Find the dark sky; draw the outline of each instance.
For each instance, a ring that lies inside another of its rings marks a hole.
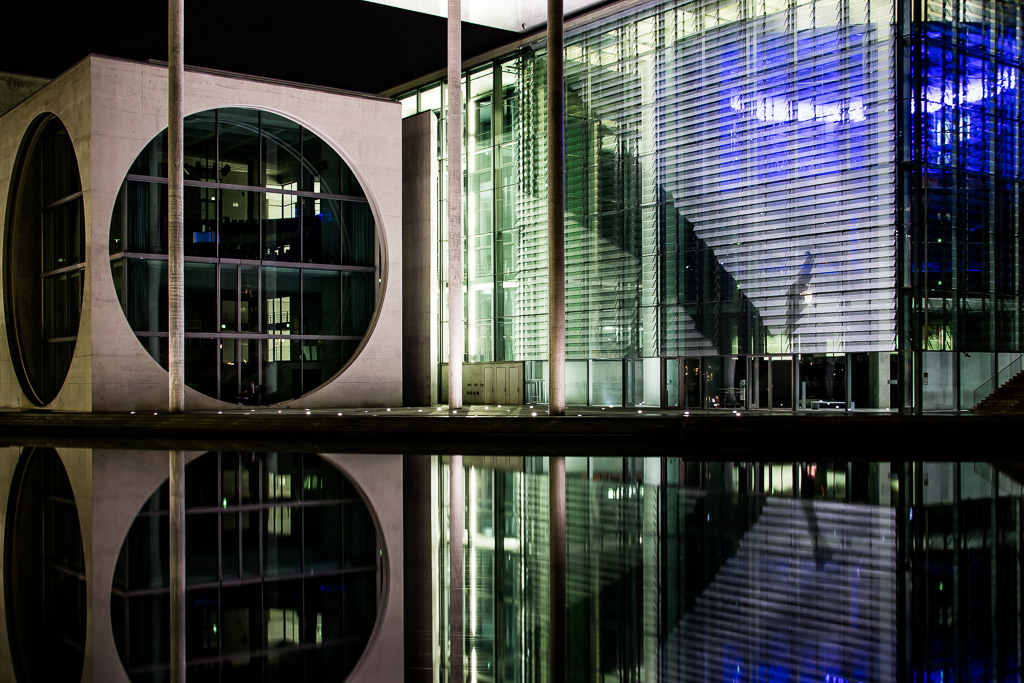
[[[446,20],[356,0],[293,0],[233,2],[222,0],[185,0],[185,64],[367,92],[378,92],[446,66]],[[70,2],[66,0],[8,0],[3,10],[4,39],[0,41],[0,71],[54,78],[91,52],[134,59],[167,59],[166,2],[146,0],[115,0]],[[516,40],[517,34],[470,24],[463,24],[463,54],[466,58]]]

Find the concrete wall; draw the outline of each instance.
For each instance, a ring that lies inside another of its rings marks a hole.
[[[166,409],[168,402],[167,374],[144,349],[124,317],[115,293],[108,257],[109,228],[115,199],[128,168],[144,147],[167,126],[166,68],[148,64],[90,56],[0,119],[0,221],[4,217],[15,155],[27,126],[44,111],[57,114],[70,132],[81,169],[86,227],[84,297],[78,343],[67,382],[48,410],[113,411],[133,409]],[[370,202],[382,247],[382,280],[377,311],[357,356],[328,385],[282,406],[313,407],[397,405],[402,397],[401,315],[402,311],[401,105],[392,101],[188,70],[185,76],[185,115],[221,107],[250,107],[278,113],[302,124],[334,147],[355,172]],[[6,338],[6,322],[0,317],[0,408],[33,409],[17,383]],[[188,389],[186,409],[213,409],[231,406]]]
[[[39,90],[0,119],[0,254],[4,254],[8,215],[8,202],[19,149],[31,124],[42,115],[55,114],[67,129],[76,154],[83,187],[83,199],[86,218],[86,249],[91,241],[88,219],[92,200],[90,155],[91,115],[89,92],[92,75],[88,59],[76,65],[48,86]],[[47,408],[55,410],[91,411],[91,346],[89,317],[91,285],[90,268],[87,260],[83,289],[83,306],[79,335],[69,373],[61,392]],[[15,373],[7,336],[6,311],[0,309],[0,408],[30,409],[35,407],[21,388]],[[0,277],[0,294],[5,285]]]
[[[50,79],[10,73],[0,73],[0,117],[12,109],[48,83]]]
[[[166,451],[145,451],[58,449],[73,488],[82,530],[87,586],[87,637],[82,683],[128,683],[128,678],[116,649],[110,617],[111,590],[116,561],[132,523],[145,502],[168,477],[168,455]],[[347,680],[353,683],[402,680],[404,673],[404,569],[402,509],[403,487],[402,459],[401,455],[361,455],[331,454],[323,456],[346,474],[366,500],[376,522],[384,553],[381,559],[385,591],[379,606],[377,625],[366,651]],[[20,448],[0,448],[0,543],[5,543],[6,515],[14,471],[21,453]],[[0,571],[0,681],[15,681],[4,612],[3,575]],[[186,456],[189,461],[201,454],[193,451]]]

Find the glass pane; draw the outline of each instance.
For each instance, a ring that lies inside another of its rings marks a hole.
[[[184,300],[185,332],[218,332],[218,319],[216,307],[216,265],[211,263],[184,263]]]
[[[217,253],[217,209],[216,205],[217,193],[215,189],[203,187],[185,186],[184,191],[184,253],[188,256],[216,257]]]
[[[247,577],[258,576],[260,572],[260,513],[255,511],[240,512],[240,529],[242,548],[242,576]]]
[[[305,560],[305,571],[309,572],[342,568],[341,544],[337,541],[342,537],[342,505],[335,504],[309,507],[305,509],[305,540],[304,544]]]
[[[223,244],[221,257],[255,260],[259,258],[260,250],[259,211],[260,195],[251,191],[224,188],[219,190],[220,220],[221,237]]]
[[[309,192],[328,194],[342,194],[341,190],[342,162],[338,154],[325,142],[309,131],[302,130],[304,159],[301,190]]]
[[[167,228],[166,224],[167,208],[167,184],[129,181],[124,185],[127,203],[126,222],[127,229],[126,240],[126,251],[146,253],[166,253]]]
[[[307,392],[325,383],[334,376],[351,355],[354,345],[359,342],[344,342],[320,339],[313,341],[306,340],[302,342],[303,370],[303,391]],[[349,345],[353,345],[351,350],[347,350]]]
[[[187,116],[184,121],[183,172],[185,181],[200,181],[211,182],[217,179],[218,171],[216,167],[216,114],[213,110]]]
[[[270,339],[263,340],[263,395],[270,404],[304,393],[301,375],[301,366],[302,341],[283,336]]]
[[[167,307],[167,261],[126,259],[128,277],[127,308],[126,315],[133,331],[166,332],[168,328]]]
[[[342,291],[342,335],[363,335],[367,328],[373,311],[374,297],[373,272],[345,272],[343,276]]]
[[[297,195],[269,193],[263,196],[263,256],[265,260],[286,261],[300,261],[299,199]]]
[[[203,589],[186,591],[185,611],[186,653],[188,660],[194,660],[210,657],[216,657],[219,653],[220,636],[219,613],[219,598],[217,589]],[[194,680],[191,671],[188,680]]]
[[[220,269],[220,331],[238,331],[238,266],[221,264]]]
[[[343,513],[343,560],[346,568],[373,566],[376,552],[376,531],[365,505],[360,501],[344,505]]]
[[[302,198],[303,228],[303,260],[308,263],[341,264],[340,202],[336,200],[309,198]]]
[[[255,186],[259,184],[259,113],[253,110],[239,109],[222,109],[219,113],[219,180],[227,184]]]
[[[346,477],[342,475],[336,467],[321,457],[306,458],[304,465],[303,496],[304,500],[339,500],[349,498],[358,498],[358,495]]]
[[[301,471],[301,456],[297,454],[285,453],[267,453],[264,462],[266,480],[264,501],[289,501],[298,500],[300,495]]]
[[[210,582],[217,580],[218,551],[219,546],[217,518],[216,514],[203,514],[191,513],[186,516],[186,583],[191,584]],[[216,464],[215,458],[210,459]]]
[[[301,328],[300,321],[299,270],[294,268],[263,267],[262,272],[263,305],[265,325],[262,331],[274,334],[285,334],[298,333]]]
[[[299,189],[301,160],[300,149],[301,137],[299,125],[275,114],[263,113],[263,148],[264,186],[270,189],[278,189],[295,191]]]
[[[239,398],[240,391],[237,353],[238,345],[235,339],[220,339],[220,399],[227,401],[234,401]]]
[[[347,265],[362,266],[373,266],[375,257],[374,224],[372,213],[368,204],[364,202],[342,202],[343,263]]]
[[[254,266],[243,266],[239,268],[241,279],[239,332],[255,332],[259,331],[258,269]]]
[[[129,590],[139,590],[168,587],[168,524],[166,515],[145,515],[136,518],[129,532],[128,542]]]
[[[240,577],[239,556],[240,541],[239,532],[239,515],[236,511],[221,515],[221,569],[223,580],[229,581]]]
[[[185,359],[185,381],[188,386],[207,395],[216,396],[218,387],[217,372],[219,339],[201,339],[187,338],[184,343]]]
[[[264,509],[263,564],[265,575],[297,574],[301,569],[301,546],[302,508],[295,506],[277,506]]]
[[[245,662],[251,652],[260,650],[263,646],[262,592],[260,584],[229,587],[225,587],[221,595],[223,615],[221,628],[222,656],[240,655],[239,660]]]
[[[218,471],[219,465],[217,455],[209,454],[189,462],[185,471],[185,501],[186,509],[219,507],[218,486]]]
[[[334,271],[303,270],[303,294],[302,334],[337,335],[341,334],[340,314],[341,310],[341,273]]]
[[[303,640],[300,635],[300,617],[303,605],[302,592],[302,581],[277,581],[265,584],[264,591],[264,610],[267,647],[276,649],[299,645]],[[299,663],[301,672],[301,657]]]

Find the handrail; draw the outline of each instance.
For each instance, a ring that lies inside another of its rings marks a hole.
[[[1015,359],[1011,361],[994,375],[976,388],[973,394],[973,401],[972,408],[977,406],[980,401],[985,399],[990,395],[1000,386],[999,377],[1005,376],[1007,381],[1020,372],[1022,368],[1022,358],[1024,358],[1024,354],[1019,354]],[[1007,376],[1003,373],[1012,369]],[[978,397],[983,390],[985,390],[980,399]]]

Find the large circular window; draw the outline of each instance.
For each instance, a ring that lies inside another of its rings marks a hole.
[[[186,661],[188,681],[344,681],[365,649],[377,620],[378,603],[383,589],[379,563],[382,553],[375,524],[364,501],[344,475],[325,459],[312,454],[208,453],[185,467],[186,547]],[[147,502],[134,521],[118,558],[111,599],[111,620],[118,651],[130,679],[135,682],[161,680],[169,670],[168,489],[166,482]]]
[[[84,554],[79,519],[71,485],[61,459],[53,449],[26,449],[17,464],[5,521],[4,581],[7,629],[17,681],[21,683],[78,682],[82,676],[86,635],[86,589]]]
[[[9,343],[16,373],[23,390],[37,405],[53,402],[67,378],[76,345],[82,301],[82,288],[84,265],[84,230],[82,192],[79,169],[68,131],[56,116],[46,115],[36,120],[27,133],[18,154],[6,224],[3,261],[4,279],[4,300]]]
[[[184,130],[185,384],[209,396],[232,402],[271,403],[295,398],[326,383],[352,359],[367,330],[379,298],[381,256],[374,218],[366,195],[348,166],[328,144],[296,123],[271,113],[233,107],[187,116]],[[110,235],[111,266],[118,297],[131,327],[150,354],[167,368],[168,323],[167,302],[167,157],[165,132],[145,148],[130,168],[115,208]]]

